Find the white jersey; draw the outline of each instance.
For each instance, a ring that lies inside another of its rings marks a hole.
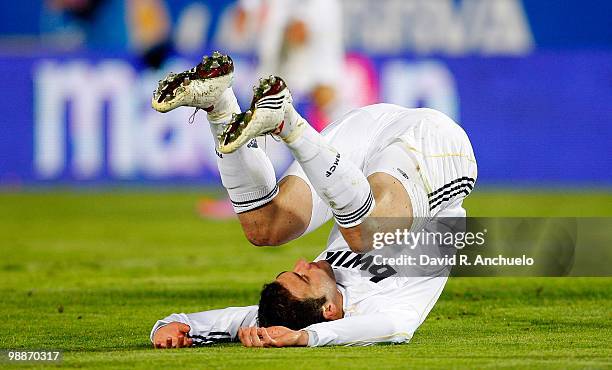
[[[378,172],[383,172],[395,177],[403,184],[411,200],[414,216],[421,220],[412,225],[411,230],[429,229],[434,224],[433,217],[465,217],[462,201],[472,189],[477,176],[476,164],[471,146],[465,132],[449,118],[441,113],[430,109],[410,109],[388,104],[377,104],[352,111],[326,129],[323,134],[339,153],[352,161],[368,175]],[[344,315],[343,319],[315,324],[305,328],[309,335],[308,346],[341,345],[367,345],[384,342],[399,343],[408,341],[424,320],[439,297],[447,280],[445,270],[432,270],[425,276],[414,277],[402,276],[391,266],[374,265],[372,259],[352,252],[335,225],[330,235],[326,248],[314,261],[327,260],[333,268],[338,288],[342,294]],[[239,327],[257,326],[257,306],[236,307],[190,314],[173,314],[156,323],[151,333],[151,338],[158,327],[174,321],[185,323],[191,327],[190,335],[198,345],[235,340]],[[311,190],[313,197],[313,210],[308,232],[317,228],[332,218],[331,209]],[[299,166],[294,163],[285,175],[300,176],[313,188]],[[369,270],[371,274],[365,275],[363,270]]]

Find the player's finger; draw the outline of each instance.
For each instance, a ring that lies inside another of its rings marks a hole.
[[[186,337],[185,340],[186,346],[191,347],[193,344],[193,339],[188,337]]]
[[[181,322],[178,329],[180,332],[187,333],[190,331],[190,326],[186,324],[182,323]]]
[[[178,348],[182,348],[184,345],[184,336],[183,334],[179,334],[177,337],[177,342],[176,347]]]
[[[241,335],[240,337],[241,341],[245,347],[252,347],[250,339],[248,335],[248,328],[241,328]]]
[[[260,333],[263,339],[264,340],[262,340],[265,346],[270,347],[276,346],[276,341],[273,339],[271,337],[266,329],[267,328],[260,328]]]
[[[167,337],[166,342],[166,348],[172,348],[172,337]]]
[[[246,332],[246,337],[247,335],[251,347],[255,347],[257,346],[256,335],[257,337],[256,332],[254,335],[253,327],[249,327]]]
[[[243,345],[246,347],[253,347],[252,342],[249,335],[245,332],[244,337]]]
[[[258,329],[257,327],[252,327],[250,331],[251,341],[255,347],[263,347],[263,344],[259,336]]]

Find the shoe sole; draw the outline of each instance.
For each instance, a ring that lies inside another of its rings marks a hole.
[[[211,106],[218,97],[232,84],[234,67],[232,59],[228,56],[215,52],[212,56],[203,58],[202,62],[191,69],[177,74],[171,73],[162,80],[159,81],[158,87],[154,92],[151,103],[152,107],[159,112],[164,113],[181,106],[186,106],[199,107],[205,109]]]
[[[255,94],[251,103],[251,108],[247,111],[238,115],[235,115],[230,123],[219,139],[219,152],[226,154],[232,153],[256,137],[260,136],[273,132],[282,122],[284,115],[284,105],[292,99],[283,80],[278,77],[271,76],[270,78],[260,80],[260,84],[255,89]],[[239,130],[240,131],[237,137],[230,141],[230,135]],[[279,122],[279,110],[282,111]],[[271,83],[272,79],[278,80]]]

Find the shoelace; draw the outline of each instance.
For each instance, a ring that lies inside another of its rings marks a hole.
[[[195,119],[195,117],[197,113],[201,108],[197,107],[196,107],[194,111],[189,118],[188,121],[189,124],[193,124],[193,123]]]

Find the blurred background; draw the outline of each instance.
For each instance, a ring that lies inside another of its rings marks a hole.
[[[236,65],[235,90],[244,108],[249,104],[252,86],[258,77],[274,73],[286,78],[299,104],[300,111],[319,129],[354,107],[387,101],[410,107],[430,107],[446,112],[469,132],[479,163],[479,185],[518,188],[610,188],[612,181],[612,2],[576,0],[549,2],[532,0],[227,0],[47,0],[0,4],[0,101],[0,187],[6,191],[58,184],[69,188],[144,185],[218,186],[219,182],[214,150],[203,112],[192,125],[187,123],[194,110],[182,109],[163,115],[150,109],[150,97],[159,79],[170,71],[179,72],[198,63],[202,55],[218,50],[232,55]],[[271,139],[265,143],[280,176],[291,157]]]

